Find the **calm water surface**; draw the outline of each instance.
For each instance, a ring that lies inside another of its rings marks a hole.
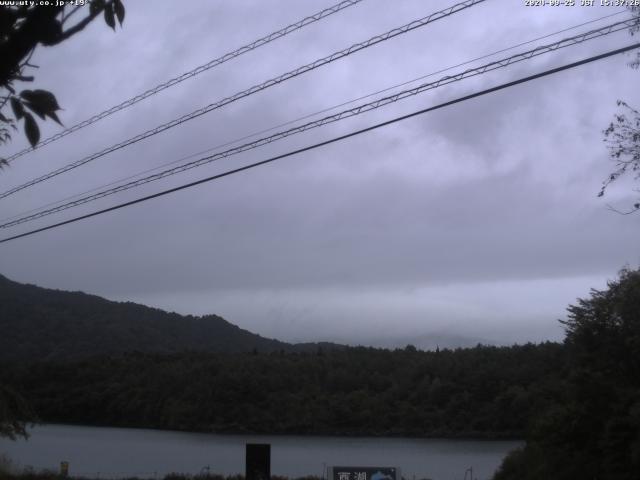
[[[169,472],[199,473],[203,467],[210,466],[210,472],[226,474],[244,473],[245,443],[271,443],[272,474],[294,477],[308,475],[321,476],[325,465],[382,466],[399,467],[403,476],[408,479],[430,478],[434,480],[463,480],[466,468],[473,467],[474,478],[480,480],[489,479],[507,453],[518,446],[520,442],[433,439],[326,437],[247,435],[222,435],[136,429],[105,428],[57,425],[42,425],[34,428],[28,441],[21,440],[14,442],[0,438],[0,453],[6,454],[21,467],[30,466],[36,469],[58,469],[61,460],[70,462],[70,475],[98,476],[105,478],[132,475],[147,477],[161,476]]]

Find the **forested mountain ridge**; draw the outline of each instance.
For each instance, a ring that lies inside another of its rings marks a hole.
[[[55,290],[14,282],[0,275],[0,361],[54,361],[76,359],[99,355],[120,355],[126,352],[178,353],[186,350],[224,353],[256,351],[267,352],[283,350],[288,351],[316,350],[320,346],[335,348],[339,345],[319,344],[301,344],[295,345],[263,337],[240,328],[215,315],[198,317],[173,313],[130,302],[116,302],[85,293]]]
[[[528,428],[528,419],[544,409],[557,392],[564,363],[563,346],[554,344],[495,347],[422,352],[411,346],[394,350],[342,347],[332,344],[292,344],[264,338],[239,328],[214,315],[202,317],[183,316],[132,303],[119,303],[79,292],[65,292],[21,284],[0,277],[0,382],[23,394],[41,421],[223,432],[446,436],[521,437]]]
[[[224,432],[288,433],[472,437],[526,437],[526,445],[507,456],[493,480],[519,480],[595,478],[606,480],[636,480],[640,464],[640,270],[625,268],[606,290],[592,290],[589,297],[569,306],[567,318],[561,321],[567,334],[564,342],[504,347],[486,346],[453,350],[419,351],[414,346],[393,350],[368,348],[312,349],[302,352],[280,349],[262,354],[257,348],[245,353],[178,352],[169,354],[137,352],[67,361],[41,361],[0,362],[0,383],[23,397],[36,416],[21,415],[22,420],[33,418],[53,422]],[[25,287],[3,279],[0,291],[0,314],[9,312],[8,290]],[[55,308],[41,298],[36,310],[42,317]],[[29,300],[28,296],[11,300],[19,306]],[[126,305],[97,299],[109,306]]]
[[[522,438],[528,430],[530,421],[548,408],[560,394],[565,357],[562,344],[547,343],[538,345],[492,347],[424,352],[411,347],[391,351],[364,347],[302,353],[288,352],[219,354],[190,352],[168,355],[133,353],[118,358],[100,357],[72,362],[47,362],[6,365],[0,369],[0,382],[11,386],[25,397],[42,422],[152,428],[189,431],[348,435],[388,435],[445,437]]]

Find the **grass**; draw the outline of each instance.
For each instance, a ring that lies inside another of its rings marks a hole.
[[[0,480],[60,480],[64,478],[59,473],[51,471],[41,471],[37,472],[28,469],[18,472],[13,468],[10,459],[0,455]],[[154,477],[158,480],[245,480],[244,475],[238,475],[226,476],[218,474],[199,474],[193,475],[185,474],[171,473],[164,476]],[[321,480],[319,477],[311,476],[292,478],[277,476],[271,476],[271,480]],[[116,477],[100,476],[100,480],[110,479],[125,480],[149,480],[146,478],[120,476]],[[70,475],[69,480],[98,480],[95,478],[83,477]],[[4,463],[5,459],[8,463],[8,467],[4,468]]]

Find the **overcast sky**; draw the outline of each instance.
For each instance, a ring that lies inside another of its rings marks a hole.
[[[129,208],[0,245],[0,272],[12,279],[51,288],[79,290],[117,300],[129,300],[183,313],[215,313],[248,330],[287,341],[337,340],[358,343],[433,333],[469,336],[497,342],[561,340],[566,305],[603,286],[626,264],[636,268],[640,261],[640,215],[621,216],[605,208],[608,203],[624,209],[633,200],[633,182],[623,181],[611,188],[603,200],[595,197],[612,166],[601,135],[616,111],[617,98],[640,106],[639,72],[627,67],[631,55],[618,56],[443,109],[297,156]],[[526,7],[523,0],[489,0],[484,3],[254,95],[0,201],[0,218],[4,219],[136,173],[468,60],[619,11],[613,7]],[[68,127],[144,90],[332,4],[328,1],[128,1],[124,28],[114,33],[100,20],[62,45],[37,50],[33,62],[39,65],[33,87],[53,90],[63,108],[60,118]],[[455,3],[437,0],[364,0],[360,4],[171,88],[139,104],[21,158],[0,173],[2,191],[193,110],[370,37]],[[2,231],[4,237],[171,187],[326,139],[485,88],[632,43],[626,31],[428,92],[373,112],[312,131],[33,223]],[[620,15],[539,41],[540,46],[626,17]],[[11,154],[27,145],[20,134],[2,153]],[[43,128],[43,138],[61,130],[50,121]],[[490,58],[495,60],[533,47],[528,45]],[[485,60],[446,73],[454,73],[489,60]]]

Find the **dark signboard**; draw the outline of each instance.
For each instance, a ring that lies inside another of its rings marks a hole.
[[[246,463],[245,476],[246,480],[268,480],[271,478],[270,471],[270,444],[246,444]]]
[[[394,467],[368,467],[334,466],[332,468],[332,472],[330,480],[400,480],[398,473],[398,469]]]

